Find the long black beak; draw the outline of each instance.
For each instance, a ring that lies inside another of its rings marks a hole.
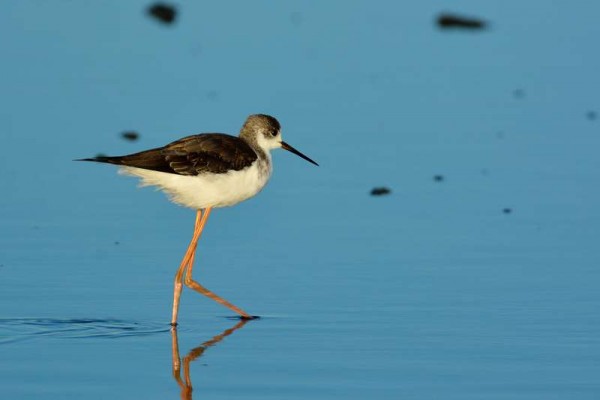
[[[281,147],[286,150],[291,152],[311,163],[317,166],[319,166],[317,163],[294,148],[288,144],[282,141],[281,143]]]

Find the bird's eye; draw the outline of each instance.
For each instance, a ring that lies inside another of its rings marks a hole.
[[[279,131],[275,130],[271,132],[271,134],[274,138],[275,137],[279,134]]]

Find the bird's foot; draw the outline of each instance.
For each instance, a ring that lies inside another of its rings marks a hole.
[[[248,315],[247,316],[243,315],[238,315],[240,316],[234,316],[226,317],[227,319],[236,320],[248,321],[251,320],[259,319],[262,317],[258,316],[254,316]]]

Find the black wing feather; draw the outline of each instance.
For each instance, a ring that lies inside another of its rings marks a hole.
[[[189,136],[171,143],[163,147],[149,150],[129,155],[117,157],[97,157],[83,160],[109,163],[183,175],[189,175],[193,176],[205,173],[225,173],[231,170],[238,171],[251,165],[258,157],[254,150],[242,139],[230,135],[213,133]]]

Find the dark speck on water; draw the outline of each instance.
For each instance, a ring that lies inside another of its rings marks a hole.
[[[519,99],[521,99],[525,97],[525,92],[524,90],[519,88],[520,89],[515,89],[513,92],[513,97]]]
[[[596,120],[597,118],[597,113],[594,111],[591,110],[586,113],[587,120]]]
[[[290,14],[290,19],[291,23],[295,26],[299,26],[302,24],[303,20],[303,15],[301,12],[295,11]]]
[[[163,3],[157,3],[149,7],[148,12],[149,14],[161,22],[165,24],[172,24],[175,20],[177,13],[176,8],[172,5],[167,4]]]
[[[121,134],[121,136],[122,138],[129,141],[138,141],[140,134],[134,131],[126,131]]]
[[[434,181],[439,182],[440,182],[444,181],[445,177],[442,175],[435,175],[433,178]]]
[[[482,30],[486,28],[487,23],[481,19],[465,17],[453,14],[440,14],[437,20],[437,24],[440,29],[455,29],[478,30]]]
[[[219,100],[219,93],[215,90],[209,90],[206,95],[207,99],[211,101],[215,101]]]
[[[504,208],[503,211],[504,214],[508,214],[512,213],[512,209],[510,208]]]
[[[370,193],[373,196],[378,196],[387,195],[391,193],[391,189],[390,189],[386,187],[376,187],[372,189]]]

